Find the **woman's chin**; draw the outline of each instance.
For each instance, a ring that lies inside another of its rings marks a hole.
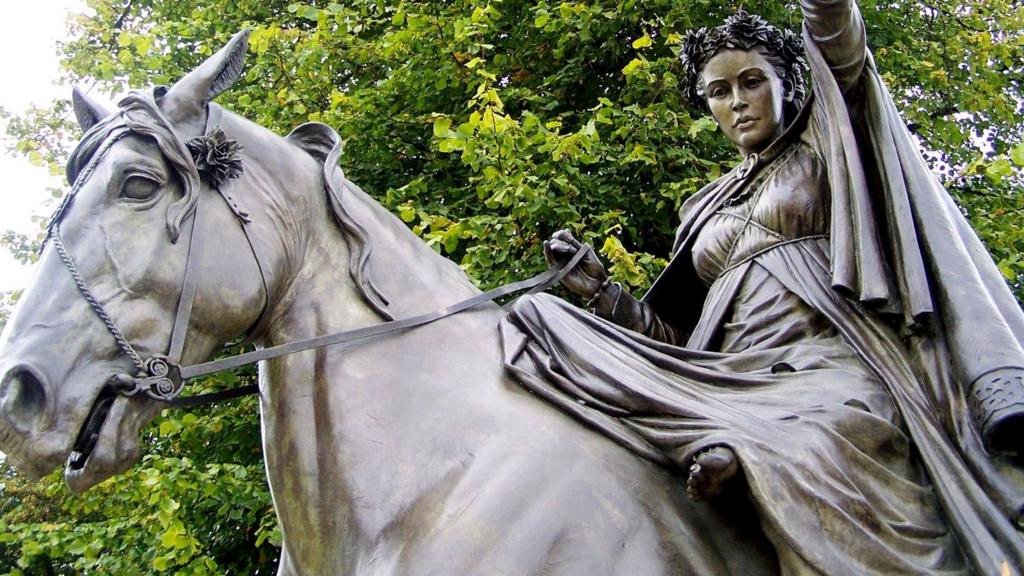
[[[755,129],[748,132],[739,134],[734,142],[741,153],[745,156],[754,153],[761,153],[772,142],[772,134],[767,134],[761,131]]]

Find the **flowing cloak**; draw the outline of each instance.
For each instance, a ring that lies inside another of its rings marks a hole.
[[[804,32],[814,91],[809,121],[821,142],[831,195],[831,229],[828,241],[799,243],[761,254],[757,263],[817,312],[827,318],[892,399],[950,529],[973,570],[996,574],[1005,565],[1024,572],[1024,543],[1017,529],[1024,500],[1024,476],[1010,459],[986,452],[984,428],[1020,406],[1024,356],[1024,315],[982,245],[949,196],[927,168],[868,55],[856,94],[843,94],[806,26]],[[529,389],[651,461],[685,465],[695,452],[715,443],[714,432],[674,453],[665,449],[687,435],[685,416],[707,423],[709,414],[680,412],[678,401],[626,389],[608,390],[608,396],[623,399],[617,405],[592,392],[606,376],[608,382],[664,371],[728,388],[752,385],[740,375],[723,373],[723,360],[710,351],[740,280],[710,293],[694,269],[689,250],[708,215],[746,181],[739,169],[704,188],[683,205],[673,260],[643,299],[661,319],[691,334],[686,349],[627,335],[597,318],[577,318],[577,324],[588,324],[597,342],[637,355],[637,365],[602,360],[584,367],[587,358],[603,357],[602,350],[567,351],[556,361],[531,348],[531,340],[546,349],[563,335],[557,318],[533,320],[544,329],[532,332],[512,316],[502,326],[507,368]],[[739,454],[768,536],[788,541],[777,549],[794,548],[810,564],[828,573],[845,573],[873,548],[829,550],[830,535],[809,544],[794,541],[811,533],[789,529],[798,524],[814,525],[821,518],[805,517],[822,497],[814,488],[816,481],[842,495],[844,478],[827,474],[831,457],[848,458],[854,467],[871,468],[873,461],[858,462],[841,439],[825,445],[772,446],[773,429],[759,429],[760,418],[745,419],[741,401],[732,405],[720,395],[699,387],[678,392],[715,418],[745,432],[743,441],[754,447]],[[802,476],[785,466],[795,452],[819,463],[820,478]],[[857,497],[841,503],[833,495],[834,521],[842,525],[841,508],[864,505]],[[859,98],[858,116],[851,119],[846,99]],[[807,434],[828,440],[832,431],[813,430]],[[647,413],[624,411],[620,406],[642,406]],[[780,483],[767,476],[775,471],[789,480]],[[680,304],[704,301],[703,309]],[[657,434],[676,439],[659,444]],[[900,523],[890,517],[887,530]],[[815,393],[797,386],[795,393]],[[887,497],[900,499],[898,488]]]

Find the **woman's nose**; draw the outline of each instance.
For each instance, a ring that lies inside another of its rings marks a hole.
[[[735,111],[739,111],[744,109],[748,107],[748,102],[747,104],[746,98],[739,94],[736,94],[733,99],[732,110]]]

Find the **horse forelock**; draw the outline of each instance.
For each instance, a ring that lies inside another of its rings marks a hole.
[[[154,140],[182,183],[182,198],[176,201],[168,208],[166,220],[169,234],[173,242],[179,237],[182,222],[196,209],[200,187],[200,177],[191,155],[184,141],[176,134],[171,125],[161,111],[157,102],[152,95],[140,92],[133,92],[119,102],[122,109],[121,114],[128,128],[134,133],[147,136]]]
[[[167,228],[170,239],[175,242],[180,234],[181,224],[195,209],[200,188],[200,177],[186,145],[176,133],[160,109],[157,100],[150,93],[132,92],[118,103],[120,110],[104,119],[88,130],[69,157],[66,168],[67,177],[73,188],[53,217],[50,226],[58,224],[78,189],[89,176],[88,168],[101,160],[102,155],[113,142],[123,136],[125,132],[146,137],[154,141],[182,184],[182,197],[174,202],[167,211]]]
[[[100,148],[111,136],[114,132],[124,128],[124,123],[119,114],[115,113],[101,120],[86,132],[71,153],[66,164],[65,170],[68,183],[74,187],[80,176]]]
[[[50,235],[63,219],[79,189],[88,178],[92,170],[110,147],[124,136],[128,131],[122,119],[119,114],[113,114],[95,125],[86,133],[70,155],[66,167],[67,180],[72,184],[72,190],[65,195],[57,209],[53,213],[47,226],[47,234],[39,248],[40,252],[47,245]]]

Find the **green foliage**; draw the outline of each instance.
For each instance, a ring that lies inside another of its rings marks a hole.
[[[613,278],[638,291],[647,287],[666,261],[681,201],[734,164],[737,158],[712,121],[688,109],[678,90],[677,44],[687,27],[716,24],[735,7],[721,0],[594,0],[590,1],[508,0],[293,2],[254,0],[90,0],[94,15],[73,17],[63,52],[67,80],[97,85],[107,93],[175,81],[244,26],[253,30],[244,80],[218,100],[223,106],[283,134],[305,121],[323,121],[339,130],[347,143],[342,163],[347,175],[392,210],[438,252],[460,263],[484,288],[542,270],[540,242],[561,227],[601,249]],[[255,405],[248,401],[230,407],[165,415],[146,431],[147,457],[130,472],[81,497],[67,497],[55,475],[34,486],[6,472],[0,516],[0,567],[34,573],[268,572],[276,555],[273,518],[261,470]],[[1024,12],[1014,0],[935,1],[926,6],[904,0],[863,0],[862,7],[879,67],[934,167],[956,196],[1018,294],[1023,296],[1024,126]],[[68,126],[70,105],[63,101],[50,110],[36,110],[7,121],[12,146],[57,173],[78,131]],[[749,7],[772,21],[795,28],[800,19],[796,3],[772,1]],[[33,240],[6,235],[0,242],[24,256]]]
[[[0,570],[14,574],[137,574],[163,572],[175,574],[274,573],[280,544],[270,497],[265,484],[255,399],[249,398],[228,407],[205,409],[201,412],[168,411],[144,431],[143,444],[149,447],[141,462],[124,474],[104,482],[83,496],[70,495],[64,486],[61,469],[37,483],[27,483],[5,461],[0,467]],[[230,374],[204,383],[206,387],[245,384]]]

